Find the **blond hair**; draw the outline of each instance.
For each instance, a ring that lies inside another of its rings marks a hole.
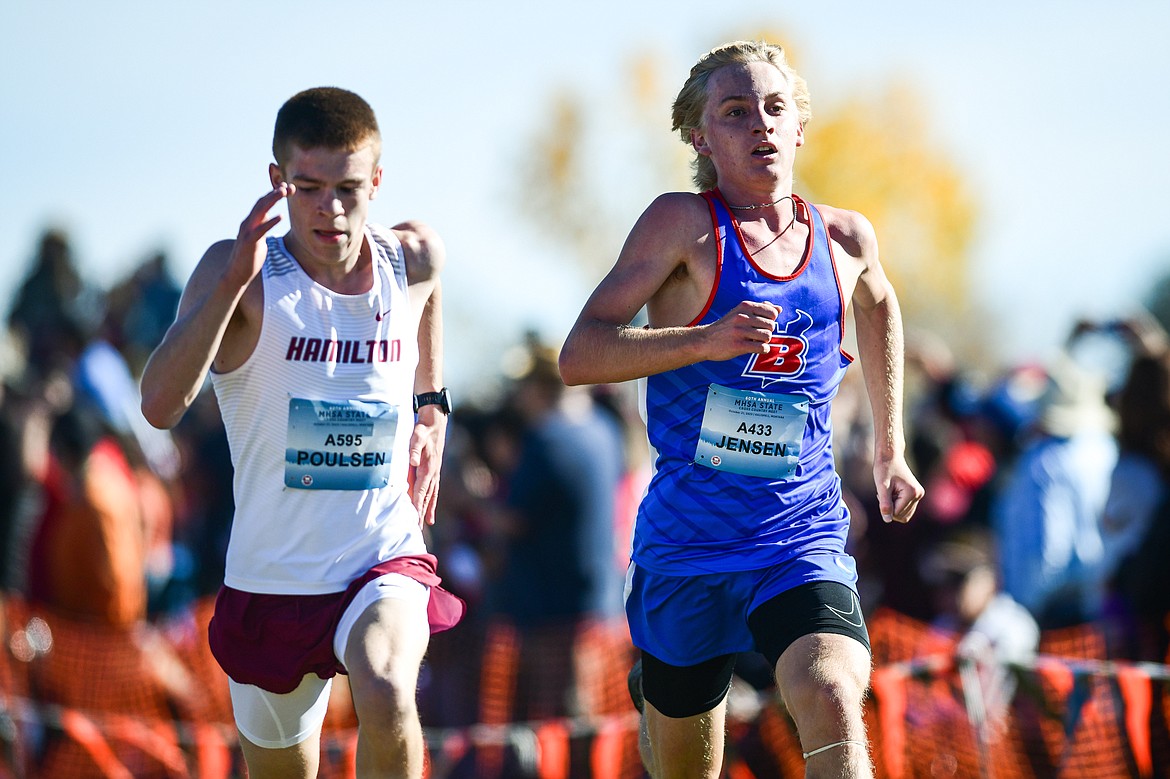
[[[760,41],[735,41],[710,50],[695,64],[672,106],[673,130],[678,131],[684,143],[691,144],[691,130],[702,128],[702,120],[708,97],[708,83],[712,74],[719,69],[729,65],[767,62],[776,67],[789,82],[801,126],[805,125],[812,117],[810,96],[806,82],[788,63],[782,46]],[[692,165],[694,169],[693,180],[700,191],[712,189],[717,185],[717,175],[714,165],[709,158],[696,152]]]

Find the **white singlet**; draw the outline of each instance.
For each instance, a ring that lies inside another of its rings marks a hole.
[[[267,238],[268,254],[261,272],[264,298],[262,326],[256,348],[241,368],[211,376],[229,440],[234,470],[235,514],[227,553],[225,585],[242,591],[273,594],[320,594],[340,591],[376,563],[394,557],[427,552],[407,487],[408,446],[414,423],[412,396],[418,352],[401,245],[390,231],[370,224],[364,236],[373,258],[373,281],[370,291],[355,295],[338,294],[313,281],[286,249],[283,238]]]

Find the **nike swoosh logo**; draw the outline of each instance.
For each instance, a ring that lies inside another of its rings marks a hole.
[[[846,613],[839,610],[829,604],[825,604],[827,608],[848,624],[855,627],[863,627],[864,621],[860,613],[859,603],[856,594],[851,593],[852,604],[850,612]],[[851,617],[857,618],[856,622],[849,618]]]
[[[386,311],[379,311],[375,316],[375,320],[380,322],[387,316],[392,312],[388,310]]]

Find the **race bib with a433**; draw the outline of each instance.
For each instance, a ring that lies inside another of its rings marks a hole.
[[[793,478],[799,461],[800,449],[809,409],[809,400],[805,396],[736,389],[710,384],[708,391],[694,463],[717,470],[781,480]]]

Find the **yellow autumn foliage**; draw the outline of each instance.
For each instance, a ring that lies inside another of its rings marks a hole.
[[[814,118],[806,129],[806,142],[797,155],[795,188],[809,199],[859,211],[870,219],[878,234],[883,265],[898,291],[907,320],[936,321],[941,314],[957,321],[970,311],[968,261],[977,218],[974,196],[966,179],[949,154],[932,139],[922,101],[907,86],[891,85],[880,93],[851,98],[833,107],[814,109]]]

